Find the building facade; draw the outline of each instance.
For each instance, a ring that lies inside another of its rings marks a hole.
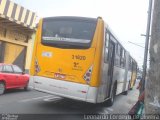
[[[36,14],[25,8],[9,0],[0,0],[0,63],[16,64],[17,65],[27,72],[28,72],[30,66],[31,58],[32,47],[33,45],[35,34],[35,30],[36,24],[35,22],[36,18]]]

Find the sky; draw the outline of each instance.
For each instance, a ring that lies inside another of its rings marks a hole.
[[[116,36],[125,48],[129,51],[131,55],[138,63],[139,67],[142,67],[143,61],[144,52],[144,48],[131,44],[131,42],[137,44],[141,46],[144,46],[145,41],[145,37],[140,35],[142,34],[146,34],[147,19],[147,15],[149,0],[11,0],[19,4],[32,11],[37,13],[38,17],[61,16],[75,16],[92,17],[96,18],[100,15],[110,27]]]

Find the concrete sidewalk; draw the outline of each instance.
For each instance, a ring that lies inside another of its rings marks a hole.
[[[124,95],[120,94],[121,95],[116,96],[116,99],[114,105],[111,107],[109,108],[113,109],[113,112],[110,114],[128,114],[129,111],[137,101],[139,96],[139,90],[135,88],[137,87],[139,82],[136,82],[135,87],[134,85],[133,89],[128,91],[128,95]]]

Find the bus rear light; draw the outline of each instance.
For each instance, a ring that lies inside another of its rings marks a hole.
[[[90,77],[90,73],[89,72],[85,75],[88,77]]]
[[[36,73],[40,72],[40,69],[37,58],[35,61],[35,71]]]
[[[83,77],[87,84],[89,84],[89,83],[91,79],[91,77],[93,66],[91,66],[86,72],[84,75],[84,77]]]

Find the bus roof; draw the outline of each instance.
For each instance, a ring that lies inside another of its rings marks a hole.
[[[54,20],[52,19],[56,20],[57,18],[57,20],[61,19],[68,20],[77,20],[88,21],[92,21],[96,22],[97,20],[97,18],[81,17],[75,16],[57,16],[55,17],[46,17],[42,19],[47,20]]]

